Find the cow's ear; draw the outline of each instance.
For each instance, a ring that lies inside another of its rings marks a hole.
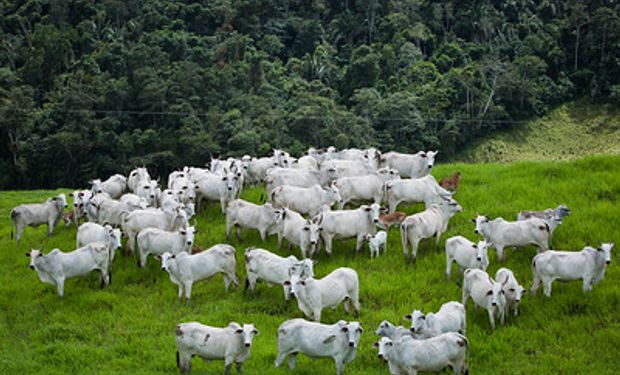
[[[474,248],[477,248],[478,247],[477,244],[472,244],[473,249]]]
[[[374,342],[373,345],[374,348],[379,348],[379,342]]]
[[[234,332],[237,334],[239,334],[243,333],[243,329],[238,329]]]
[[[365,207],[364,210],[367,211],[371,211],[371,207]]]
[[[490,290],[485,294],[488,296],[492,295],[493,291],[492,293],[492,290]]]
[[[30,253],[28,252],[26,252],[25,255],[26,257],[30,257]]]
[[[342,327],[340,331],[345,333],[348,332],[348,328],[349,327],[345,326],[343,327]]]
[[[412,316],[413,315],[409,314],[403,317],[405,318],[403,319],[408,320],[412,320]]]
[[[283,285],[288,286],[292,283],[291,282],[287,280],[288,281],[284,281],[283,284]]]
[[[174,259],[176,258],[176,254],[174,255],[173,255],[169,258]]]
[[[301,285],[304,286],[306,285],[305,281],[301,280],[303,281],[300,281]]]
[[[471,219],[469,220],[473,223],[476,223],[476,219]]]

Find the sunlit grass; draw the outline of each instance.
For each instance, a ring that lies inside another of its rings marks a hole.
[[[10,239],[9,209],[20,203],[39,202],[55,191],[0,192],[0,243],[3,249],[0,255],[0,373],[22,374],[83,373],[175,373],[174,325],[179,322],[196,320],[211,325],[224,325],[231,321],[255,323],[261,333],[243,370],[249,374],[288,374],[288,368],[273,369],[276,352],[276,329],[285,319],[303,316],[294,300],[288,307],[283,301],[281,287],[259,284],[257,297],[242,294],[242,289],[225,293],[222,276],[194,285],[190,305],[176,301],[176,287],[151,257],[145,269],[139,269],[132,257],[120,256],[114,261],[112,286],[100,291],[97,273],[67,281],[64,299],[59,299],[53,286],[41,283],[23,255],[29,245],[72,250],[75,244],[75,227],[58,226],[53,237],[47,238],[45,227],[26,229],[22,242],[18,247]],[[426,243],[421,244],[416,267],[405,267],[397,229],[390,232],[387,254],[371,260],[368,251],[354,255],[354,241],[336,242],[331,260],[321,252],[315,272],[320,277],[340,266],[354,267],[360,275],[362,312],[360,319],[365,327],[357,357],[344,371],[349,374],[387,374],[389,369],[376,359],[374,330],[383,318],[403,325],[402,317],[416,307],[434,311],[447,300],[460,300],[461,292],[455,271],[451,281],[446,281],[443,242],[449,236],[459,234],[474,239],[473,224],[468,221],[478,213],[512,219],[520,209],[542,209],[563,203],[571,207],[572,213],[554,234],[554,247],[572,250],[609,241],[619,242],[620,156],[588,158],[570,162],[529,162],[510,165],[452,164],[438,166],[433,173],[439,178],[460,169],[463,178],[456,197],[465,211],[456,215],[442,241],[440,254]],[[602,283],[585,296],[579,283],[556,283],[551,299],[527,296],[522,303],[520,318],[509,317],[507,325],[491,332],[485,312],[468,307],[467,319],[470,344],[469,365],[472,373],[533,374],[611,374],[620,372],[619,269],[613,261]],[[213,204],[198,217],[197,243],[204,248],[225,241],[224,220],[218,205]],[[527,287],[531,285],[530,261],[535,252],[534,246],[507,252],[507,261],[500,265],[491,250],[489,271],[492,275],[502,265],[513,269],[519,281]],[[233,237],[231,244],[237,248],[238,274],[242,286],[245,275],[243,253],[246,247],[258,246],[286,255],[286,250],[277,251],[275,236],[262,245],[256,232],[243,231],[241,243]],[[335,373],[333,360],[312,360],[300,355],[295,374]],[[195,358],[194,373],[221,373],[223,362],[204,362]],[[323,322],[354,318],[340,308],[323,312]],[[244,191],[243,198],[256,202],[260,200],[261,188]],[[413,212],[421,209],[420,205],[406,209]]]

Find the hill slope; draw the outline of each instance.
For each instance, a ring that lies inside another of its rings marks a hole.
[[[453,159],[469,162],[508,162],[526,160],[560,160],[580,158],[586,155],[599,154],[620,154],[620,111],[601,105],[568,103],[557,108],[549,114],[541,118],[522,125],[517,125],[511,130],[500,132],[476,142],[470,147],[458,155]]]
[[[274,236],[262,244],[256,232],[243,231],[242,241],[231,240],[237,251],[237,268],[241,289],[225,293],[221,276],[194,285],[191,304],[178,303],[176,287],[151,257],[145,269],[138,268],[133,257],[119,256],[115,258],[113,284],[103,290],[98,290],[98,274],[68,280],[65,286],[65,298],[59,299],[53,286],[41,283],[23,255],[30,244],[46,246],[46,252],[56,247],[66,250],[74,249],[76,227],[57,227],[53,237],[47,239],[45,227],[26,230],[22,244],[16,246],[10,239],[9,210],[17,204],[40,201],[54,192],[50,191],[0,192],[0,328],[0,374],[128,373],[135,374],[168,374],[176,372],[175,361],[174,326],[179,322],[196,320],[211,325],[224,325],[231,321],[255,323],[261,334],[254,341],[251,357],[244,366],[245,374],[334,374],[334,365],[332,360],[313,360],[299,355],[296,370],[274,369],[277,327],[285,320],[302,316],[294,300],[286,307],[280,287],[258,284],[256,297],[242,293],[245,274],[243,251],[250,246],[259,246],[284,255],[286,250],[277,250]],[[620,269],[614,257],[603,281],[585,296],[581,290],[581,283],[555,283],[552,298],[528,295],[523,299],[520,317],[509,316],[507,324],[491,332],[485,311],[475,311],[470,301],[467,308],[467,335],[470,341],[469,364],[472,374],[617,374],[620,370],[620,324],[618,320],[620,283]],[[620,189],[620,156],[598,156],[570,162],[525,162],[512,165],[440,164],[434,172],[438,178],[459,169],[463,175],[462,186],[455,196],[465,210],[453,218],[441,244],[450,236],[461,234],[472,239],[476,238],[470,220],[476,213],[512,218],[519,209],[540,209],[565,203],[573,212],[554,233],[554,247],[562,249],[576,249],[606,241],[620,242],[615,220]],[[384,318],[398,324],[407,324],[401,318],[413,310],[436,311],[443,302],[461,299],[461,289],[454,274],[449,282],[445,276],[445,256],[425,243],[419,248],[417,266],[404,267],[398,230],[390,232],[387,253],[370,260],[367,250],[355,256],[352,242],[335,241],[332,259],[320,253],[315,270],[317,277],[322,277],[337,267],[346,266],[356,269],[360,276],[363,333],[356,359],[346,369],[346,374],[388,374],[387,366],[379,361],[371,343],[377,340],[374,331]],[[198,219],[197,243],[204,247],[226,241],[224,220],[218,205],[211,205]],[[531,284],[530,262],[536,252],[532,246],[514,251],[508,250],[506,262],[498,264],[491,250],[489,272],[493,276],[499,267],[509,267],[527,289]],[[194,374],[221,373],[223,362],[204,362],[194,358]],[[355,319],[339,308],[323,310],[323,323]],[[262,189],[250,189],[242,193],[245,199],[258,202]],[[410,213],[421,207],[403,207]]]

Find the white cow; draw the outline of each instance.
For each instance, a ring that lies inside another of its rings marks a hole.
[[[476,306],[480,306],[488,311],[489,320],[492,329],[495,329],[495,316],[499,317],[501,325],[505,323],[506,305],[506,300],[503,288],[505,284],[495,281],[484,271],[477,269],[467,269],[464,273],[464,280],[462,290],[462,304],[466,305],[467,300],[471,296]]]
[[[111,196],[110,197],[114,199],[118,199],[124,192],[127,185],[127,181],[126,177],[120,174],[116,174],[106,179],[108,180],[102,182],[101,179],[90,180],[93,194],[98,194],[104,192]]]
[[[62,218],[64,208],[68,207],[65,195],[66,194],[62,193],[54,197],[49,198],[43,203],[27,204],[23,204],[16,207],[11,210],[11,218],[12,222],[15,227],[15,233],[16,243],[18,244],[21,237],[26,226],[30,226],[35,228],[42,224],[47,224],[48,237],[53,234],[53,230],[56,225]]]
[[[583,280],[583,291],[587,292],[591,290],[593,284],[598,284],[603,279],[606,267],[611,261],[611,251],[614,245],[613,243],[604,243],[598,248],[586,247],[581,251],[577,252],[557,251],[549,251],[539,254],[534,257],[532,262],[533,282],[531,291],[534,295],[542,283],[544,287],[544,292],[547,297],[551,297],[552,283],[555,280],[569,281],[576,280]]]
[[[318,170],[319,168],[319,164],[317,160],[313,157],[308,155],[304,155],[297,160],[292,161],[292,167],[298,169],[307,169]]]
[[[452,368],[455,375],[468,372],[466,361],[468,342],[467,338],[463,335],[458,333],[450,332],[435,337],[424,340],[416,340],[409,336],[403,336],[398,341],[394,341],[386,337],[381,338],[374,346],[379,349],[378,356],[388,362],[391,375],[397,375],[405,374],[416,375],[419,371],[430,372],[440,372],[448,366]]]
[[[401,177],[418,178],[428,175],[432,169],[437,151],[421,151],[416,154],[406,154],[394,152],[390,152],[386,153],[381,156],[381,165],[390,167],[399,171]]]
[[[92,191],[88,190],[82,190],[80,191],[75,191],[70,194],[72,198],[73,202],[74,210],[74,223],[78,226],[80,219],[83,219],[87,217],[85,206],[90,199],[93,195]]]
[[[291,275],[290,282],[293,296],[297,299],[299,308],[309,318],[319,322],[321,317],[321,309],[329,307],[335,309],[341,302],[347,314],[349,311],[349,302],[352,302],[355,317],[359,315],[360,306],[359,301],[359,280],[357,272],[350,268],[344,267],[340,267],[321,279],[316,279],[313,277],[308,277],[304,279],[296,275]]]
[[[166,231],[156,228],[148,228],[144,229],[138,234],[137,239],[139,250],[139,260],[138,265],[144,269],[146,265],[148,255],[161,255],[166,252],[173,254],[178,254],[183,251],[191,253],[197,231],[194,226],[189,226],[173,232]]]
[[[384,231],[380,231],[375,234],[376,235],[368,234],[365,235],[364,240],[368,242],[371,258],[380,256],[379,255],[382,248],[385,254],[387,242],[387,233]]]
[[[278,235],[278,248],[281,248],[283,238],[287,240],[289,244],[289,250],[293,245],[300,246],[302,258],[311,257],[315,254],[319,241],[320,227],[316,220],[305,219],[297,212],[285,208],[281,208],[279,216],[277,220],[277,224],[279,228]]]
[[[363,161],[353,160],[342,160],[332,159],[324,162],[319,169],[324,175],[334,168],[338,177],[347,177],[364,176],[369,174],[375,170],[370,165],[367,160]]]
[[[491,221],[485,216],[478,215],[473,221],[476,225],[475,232],[481,234],[488,243],[497,250],[497,257],[499,261],[504,261],[504,248],[510,246],[524,246],[532,244],[537,246],[539,253],[549,249],[549,240],[550,232],[549,225],[544,220],[537,218],[531,218],[527,220],[514,222],[509,222],[500,217]]]
[[[387,337],[394,341],[398,340],[404,336],[412,336],[412,331],[408,328],[401,326],[396,326],[390,322],[385,320],[380,323],[375,333],[378,336],[383,337]]]
[[[314,358],[330,357],[334,359],[338,375],[342,375],[346,365],[355,359],[359,340],[363,330],[360,323],[341,320],[334,324],[330,325],[307,321],[303,319],[291,319],[281,324],[278,330],[278,352],[274,367],[279,367],[288,356],[288,364],[292,370],[295,366],[297,354],[302,353]]]
[[[409,204],[414,203],[423,202],[427,208],[434,203],[439,203],[452,197],[452,193],[446,190],[440,186],[432,175],[428,175],[423,177],[412,179],[400,179],[389,181],[384,184],[384,189],[385,199],[390,213],[395,211],[400,203],[404,203]]]
[[[197,254],[191,255],[183,251],[177,255],[166,252],[161,256],[162,266],[162,270],[168,272],[171,280],[174,284],[178,285],[178,297],[180,301],[184,291],[186,301],[190,302],[192,286],[194,282],[209,278],[218,273],[222,273],[224,277],[225,289],[227,290],[232,282],[238,288],[238,282],[236,274],[236,260],[235,249],[231,245],[219,244]]]
[[[156,207],[157,202],[158,190],[158,185],[157,181],[148,179],[144,179],[138,181],[136,185],[136,194],[140,197],[144,198],[148,204],[148,205],[152,207]]]
[[[439,252],[439,241],[441,236],[447,229],[450,218],[458,212],[462,211],[462,207],[454,200],[449,201],[445,201],[439,204],[433,204],[423,212],[418,213],[408,216],[402,223],[400,228],[403,251],[406,263],[409,264],[409,244],[411,244],[413,262],[416,262],[417,250],[420,240],[436,236],[435,246]]]
[[[236,199],[228,203],[226,210],[226,239],[230,240],[230,232],[233,227],[236,227],[236,234],[239,241],[241,240],[240,228],[254,229],[258,230],[262,241],[266,240],[267,236],[276,233],[278,229],[276,225],[276,220],[281,214],[281,210],[274,208],[269,202],[263,205],[259,205],[240,199]]]
[[[495,280],[499,280],[504,282],[503,287],[504,293],[506,297],[507,303],[507,313],[512,308],[516,317],[518,315],[521,298],[525,295],[526,291],[524,287],[519,284],[514,274],[510,269],[506,268],[500,268],[495,275]]]
[[[187,214],[185,210],[179,208],[172,212],[163,211],[154,209],[140,210],[136,210],[124,216],[122,227],[124,232],[128,239],[127,244],[133,255],[135,248],[135,243],[137,235],[144,229],[149,228],[157,228],[168,231],[173,231],[187,227]]]
[[[255,185],[262,182],[266,175],[268,170],[277,166],[275,162],[272,157],[264,157],[260,158],[254,158],[249,162],[248,169],[248,179],[247,179],[250,184]]]
[[[148,203],[146,199],[142,198],[135,194],[131,193],[128,193],[121,196],[119,200],[125,207],[126,210],[130,212],[139,209],[145,209],[148,207]]]
[[[405,319],[411,321],[411,332],[422,335],[427,332],[434,333],[426,337],[433,337],[439,334],[449,332],[457,332],[462,334],[466,334],[466,313],[464,305],[455,301],[451,301],[444,303],[436,313],[430,313],[424,314],[423,310],[415,310],[410,314],[405,316]]]
[[[238,181],[239,179],[234,172],[226,171],[224,175],[214,174],[204,175],[200,180],[196,181],[195,190],[197,194],[197,201],[200,208],[201,206],[201,202],[203,199],[213,201],[219,201],[221,206],[222,213],[225,214],[227,204],[236,197],[239,186]]]
[[[277,149],[273,149],[273,155],[272,157],[275,163],[276,164],[281,167],[286,168],[290,168],[292,163],[291,157],[289,153],[285,151]]]
[[[109,257],[111,263],[114,259],[116,249],[120,249],[122,247],[121,240],[121,230],[117,228],[116,229],[108,225],[103,226],[96,223],[87,222],[82,224],[78,229],[76,239],[76,247],[79,248],[91,243],[100,242],[108,245]]]
[[[253,324],[245,324],[241,325],[235,322],[231,322],[227,327],[222,328],[212,327],[195,322],[177,324],[175,331],[175,336],[177,348],[176,358],[178,367],[182,373],[187,373],[191,372],[191,364],[193,356],[198,356],[202,358],[206,361],[211,360],[224,360],[225,370],[225,375],[229,374],[233,363],[235,363],[238,374],[241,374],[243,362],[249,358],[253,339],[259,333]]]
[[[308,169],[282,168],[276,167],[268,170],[266,175],[263,180],[265,184],[265,190],[268,196],[269,196],[272,190],[279,186],[286,185],[301,187],[311,187],[315,185],[327,186],[337,177],[336,170],[332,168],[330,169],[319,171]]]
[[[303,279],[314,275],[313,270],[313,262],[307,258],[300,261],[294,256],[282,257],[263,249],[251,248],[246,249],[245,253],[246,275],[245,290],[249,289],[254,294],[256,285],[259,280],[263,280],[269,284],[275,284],[282,285],[284,290],[284,298],[288,302],[290,298],[290,279],[292,275],[296,275]]]
[[[336,180],[333,184],[339,189],[342,200],[339,208],[343,209],[346,204],[352,201],[371,201],[380,205],[384,194],[384,186],[385,182],[395,179],[400,179],[397,170],[387,168],[383,168],[364,176],[348,177],[343,177]]]
[[[341,204],[342,200],[338,188],[333,184],[325,190],[318,184],[308,188],[286,185],[277,187],[272,190],[269,197],[275,207],[284,207],[289,208],[301,214],[308,214],[311,218],[321,212],[321,207],[324,205],[332,206],[336,203]]]
[[[94,270],[100,271],[100,279],[102,288],[109,284],[111,280],[111,275],[109,271],[109,266],[110,262],[108,246],[103,243],[96,242],[66,253],[54,248],[49,254],[43,254],[43,247],[40,250],[32,249],[26,255],[30,260],[30,268],[36,271],[41,281],[53,285],[57,287],[59,297],[63,298],[64,290],[64,283],[67,278],[84,275]]]
[[[123,222],[123,217],[130,211],[126,205],[119,201],[107,198],[99,200],[99,203],[95,203],[97,200],[91,200],[90,204],[96,208],[97,212],[96,220],[92,220],[103,225],[107,224],[115,226],[121,226]]]
[[[326,254],[332,255],[332,243],[333,239],[343,239],[356,238],[356,254],[362,248],[364,237],[368,233],[372,234],[376,233],[376,225],[379,221],[380,206],[376,204],[369,205],[361,205],[358,209],[350,210],[325,211],[318,215],[315,220],[319,225],[321,237],[325,244],[326,248]]]
[[[378,169],[381,157],[381,153],[375,148],[369,148],[364,150],[356,149],[345,149],[338,152],[338,159],[345,160],[355,160],[367,162],[373,169]]]
[[[127,180],[127,186],[130,191],[137,194],[137,189],[139,181],[145,181],[143,180],[149,181],[151,180],[150,176],[146,168],[142,167],[143,168],[137,168],[131,171]]]
[[[448,238],[445,243],[446,263],[446,275],[449,280],[451,276],[452,263],[455,262],[458,264],[460,271],[469,268],[474,268],[486,270],[489,264],[488,253],[489,244],[485,241],[480,241],[476,244],[461,235]]]
[[[196,198],[195,183],[187,177],[179,177],[173,181],[171,189],[176,196],[180,202],[185,204],[194,202]]]

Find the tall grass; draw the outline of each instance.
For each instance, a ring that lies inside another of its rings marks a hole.
[[[259,284],[257,296],[244,295],[240,289],[225,293],[221,276],[195,284],[190,305],[177,302],[175,286],[151,257],[145,269],[139,269],[133,257],[117,257],[113,269],[113,284],[104,290],[99,290],[97,273],[66,281],[65,298],[59,299],[53,286],[41,283],[24,255],[30,243],[34,246],[45,244],[47,252],[56,247],[66,251],[74,249],[76,228],[59,225],[50,239],[46,235],[45,227],[27,229],[19,247],[10,240],[9,210],[18,204],[42,200],[58,191],[16,191],[0,193],[0,266],[0,374],[51,374],[172,373],[176,371],[175,358],[174,327],[177,322],[194,321],[221,327],[231,321],[255,323],[260,332],[245,367],[247,374],[287,374],[288,368],[274,369],[277,327],[285,320],[303,316],[293,300],[289,306],[284,303],[281,288]],[[474,311],[470,301],[467,309],[468,337],[470,341],[469,365],[472,373],[535,374],[611,374],[620,372],[619,267],[612,261],[604,280],[587,295],[582,294],[580,283],[555,283],[552,298],[525,296],[519,318],[509,316],[507,324],[491,332],[485,311]],[[620,243],[618,222],[620,187],[620,156],[602,156],[567,162],[527,162],[510,165],[445,164],[433,170],[438,178],[460,169],[463,176],[462,184],[455,197],[465,209],[456,215],[443,239],[458,234],[474,239],[472,219],[477,213],[512,219],[520,209],[541,209],[565,203],[573,212],[554,233],[554,248],[575,250],[609,241]],[[417,307],[431,312],[448,300],[460,300],[461,290],[455,272],[451,281],[445,279],[445,255],[426,243],[420,249],[416,267],[405,267],[398,231],[390,232],[387,254],[371,260],[368,251],[354,255],[354,241],[336,242],[333,257],[319,256],[315,271],[319,278],[339,266],[354,267],[360,276],[362,310],[360,320],[365,327],[357,357],[345,370],[348,374],[387,374],[387,366],[379,361],[373,348],[374,330],[383,319],[403,324],[402,317]],[[203,247],[225,242],[223,217],[217,205],[211,205],[198,219],[197,243]],[[530,261],[535,252],[533,246],[507,252],[507,261],[498,265],[492,251],[489,273],[493,274],[501,265],[513,269],[519,281],[527,287],[531,285]],[[242,253],[247,246],[259,246],[286,255],[286,250],[277,250],[275,236],[262,244],[257,233],[244,231],[242,242],[230,241],[237,248],[238,272],[242,286],[245,273]],[[295,374],[335,373],[333,361],[299,357]],[[194,374],[221,373],[223,362],[205,362],[195,357]],[[341,319],[354,319],[340,307],[323,311],[323,322],[331,323]],[[253,201],[260,200],[261,189],[251,189],[243,192],[243,198]],[[419,211],[421,206],[407,207],[408,212]]]

